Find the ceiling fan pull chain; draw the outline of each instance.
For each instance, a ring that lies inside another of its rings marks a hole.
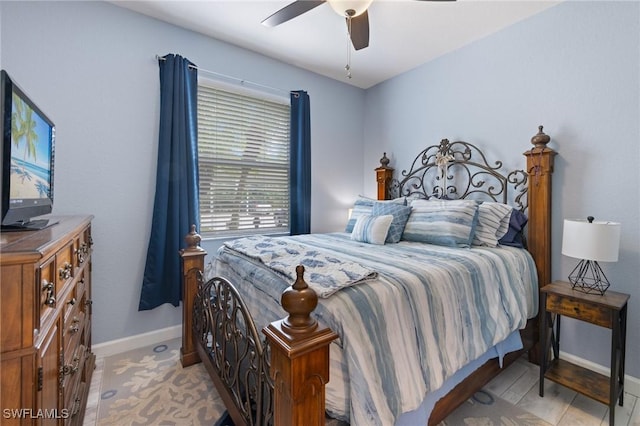
[[[352,78],[351,69],[351,42],[350,37],[352,29],[351,25],[352,23],[352,17],[347,11],[346,15],[348,31],[347,36],[347,63],[345,67],[346,72],[346,76],[349,80]]]

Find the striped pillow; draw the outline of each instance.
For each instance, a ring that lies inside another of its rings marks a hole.
[[[469,247],[472,241],[477,221],[478,209],[478,203],[473,200],[415,200],[411,202],[412,210],[404,230],[402,239],[408,241],[422,242],[439,245],[454,247]]]
[[[478,208],[478,222],[475,231],[472,245],[477,246],[497,247],[499,243],[499,239],[505,235],[508,229],[511,213],[513,208],[506,204],[494,202],[482,202]]]
[[[393,215],[383,215],[379,216],[365,215],[360,215],[354,225],[351,235],[352,240],[373,244],[383,245],[385,242],[389,228],[393,219]]]

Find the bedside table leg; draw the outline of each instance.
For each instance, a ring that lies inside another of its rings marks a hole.
[[[555,360],[559,359],[559,351],[560,333],[560,329],[561,315],[556,313],[555,318],[555,335],[552,335],[552,341],[554,357]]]
[[[539,317],[540,317],[539,330],[539,336],[540,340],[539,345],[540,370],[539,385],[539,396],[544,398],[544,377],[547,366],[549,349],[550,333],[548,322],[549,315],[544,308],[546,305],[546,293],[541,294],[541,307]]]
[[[621,390],[619,400],[619,405],[623,407],[624,387],[625,365],[626,343],[627,309],[627,305],[625,305],[620,313],[620,363],[618,380],[619,380]]]
[[[614,412],[616,403],[621,396],[618,392],[620,389],[620,371],[621,367],[620,360],[621,353],[620,352],[620,319],[617,315],[614,319],[612,332],[611,355],[610,393],[610,411]],[[610,415],[610,422],[614,421]]]

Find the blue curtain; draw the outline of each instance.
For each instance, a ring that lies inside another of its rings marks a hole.
[[[190,61],[178,55],[171,54],[159,59],[160,87],[160,115],[156,188],[151,232],[139,305],[139,310],[149,310],[168,302],[177,307],[182,297],[181,280],[181,269],[178,252],[183,245],[184,238],[193,223],[199,230],[198,170],[197,147],[197,69]]]
[[[311,190],[311,165],[310,102],[308,94],[304,91],[291,91],[291,95],[290,150],[290,235],[310,234]]]

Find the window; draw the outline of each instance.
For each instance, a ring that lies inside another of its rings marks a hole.
[[[289,100],[276,100],[225,88],[205,80],[198,83],[198,133],[200,220],[201,235],[224,237],[269,233],[289,233],[289,134],[290,112]]]

